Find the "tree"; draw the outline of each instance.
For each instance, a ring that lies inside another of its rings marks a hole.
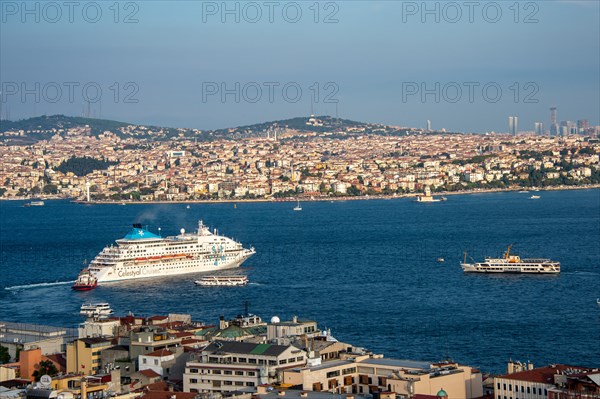
[[[41,361],[39,364],[38,369],[33,372],[32,376],[34,377],[35,381],[39,381],[42,376],[47,374],[48,375],[53,376],[51,375],[55,375],[59,372],[58,371],[54,364],[51,361],[47,360],[45,361]]]
[[[56,194],[58,193],[58,189],[57,185],[52,184],[48,184],[43,187],[43,193],[46,194]]]
[[[9,363],[10,359],[10,355],[8,351],[8,348],[1,345],[0,346],[0,364],[2,364]]]

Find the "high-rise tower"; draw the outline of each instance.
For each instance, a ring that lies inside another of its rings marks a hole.
[[[557,107],[552,107],[550,108],[551,114],[550,134],[554,136],[559,134],[559,126],[557,120]]]

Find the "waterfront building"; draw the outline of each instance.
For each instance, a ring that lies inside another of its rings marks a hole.
[[[319,365],[288,369],[283,372],[283,383],[302,386],[302,389],[316,391],[329,391],[350,394],[370,394],[391,392],[402,397],[408,397],[415,394],[428,395],[436,395],[442,387],[447,391],[450,397],[471,399],[483,396],[482,376],[480,372],[468,366],[459,365],[455,363],[444,363],[434,364],[427,362],[397,359],[355,354],[349,354],[343,359],[325,362]]]
[[[551,398],[549,392],[558,387],[566,386],[567,378],[570,376],[575,378],[589,375],[594,376],[600,376],[598,369],[594,370],[579,366],[573,366],[558,364],[535,368],[531,365],[525,369],[514,369],[514,363],[510,362],[507,374],[499,376],[494,378],[494,398],[501,399],[515,399],[519,398],[530,399],[544,399]],[[560,390],[553,393],[552,397],[556,399],[563,398],[560,394]],[[585,396],[575,396],[578,398],[585,398]],[[569,396],[564,396],[564,398],[569,398]],[[576,382],[575,384],[571,386],[577,386]]]
[[[42,355],[49,355],[61,352],[65,343],[76,338],[76,333],[73,329],[24,323],[0,322],[0,344],[8,349],[11,359],[15,359],[17,351],[29,350],[31,349],[40,348]]]
[[[267,327],[267,341],[279,344],[280,345],[288,345],[298,339],[300,336],[309,338],[320,334],[321,333],[317,326],[317,322],[309,320],[303,321],[294,316],[291,321],[282,321],[277,317],[273,317]]]
[[[183,379],[185,392],[228,392],[237,390],[243,387],[255,387],[264,383],[275,382],[282,370],[302,366],[306,363],[306,352],[293,346],[289,346],[227,341],[215,341],[201,351],[200,358],[196,361],[187,362]]]

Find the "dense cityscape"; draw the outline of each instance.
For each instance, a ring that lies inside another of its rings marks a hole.
[[[348,1],[138,0],[80,1],[0,0],[0,399],[600,399],[600,0],[473,1]]]
[[[452,134],[378,125],[350,124],[339,127],[312,116],[304,119],[306,128],[301,129],[268,125],[256,131],[244,131],[245,139],[235,129],[231,129],[230,136],[206,140],[201,131],[185,131],[167,136],[164,131],[143,126],[131,125],[95,133],[89,125],[39,130],[12,130],[3,132],[0,153],[2,160],[0,194],[2,198],[14,199],[44,196],[94,201],[161,201],[273,199],[290,197],[308,199],[342,197],[415,195],[429,189],[433,192],[456,192],[460,191],[589,186],[600,183],[598,128],[585,127],[554,136],[531,133],[509,134]],[[41,135],[44,139],[19,141]]]
[[[575,365],[552,364],[539,367],[529,362],[509,361],[506,374],[490,376],[474,365],[465,365],[450,359],[430,361],[389,358],[352,344],[338,341],[329,329],[321,330],[316,321],[293,317],[287,321],[274,316],[267,323],[259,316],[249,313],[247,303],[244,313],[230,319],[221,316],[218,322],[207,324],[192,320],[189,314],[174,314],[140,317],[132,314],[116,318],[107,304],[82,305],[81,314],[87,318],[75,329],[6,322],[0,322],[0,393],[3,398],[20,398],[28,384],[27,397],[100,398],[192,399],[203,398],[273,399],[283,397],[324,399],[347,398],[370,398],[389,399],[406,398],[427,399],[462,398],[466,399],[515,397],[528,398],[569,398],[592,399],[600,397],[599,369]]]

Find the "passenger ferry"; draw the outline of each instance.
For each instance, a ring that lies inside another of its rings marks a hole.
[[[542,274],[555,274],[560,273],[560,263],[549,259],[536,258],[534,259],[522,259],[516,255],[510,255],[512,245],[510,245],[503,257],[499,259],[493,258],[485,258],[485,262],[473,263],[466,263],[466,251],[464,260],[461,266],[464,272],[468,273],[472,272],[481,273],[519,273]]]
[[[83,304],[80,309],[80,314],[85,316],[89,318],[105,318],[111,315],[113,311],[108,303],[91,303],[87,304]]]
[[[116,240],[116,245],[107,246],[93,259],[89,265],[81,274],[88,273],[95,278],[98,284],[110,282],[142,278],[170,276],[182,274],[221,270],[239,267],[243,262],[255,253],[254,248],[244,249],[242,244],[226,237],[219,236],[216,229],[212,233],[200,220],[197,233],[187,233],[182,228],[179,235],[164,238],[145,229],[139,224],[135,224],[126,236]]]
[[[199,280],[195,281],[195,284],[205,286],[240,286],[247,285],[248,281],[247,276],[206,276]]]

